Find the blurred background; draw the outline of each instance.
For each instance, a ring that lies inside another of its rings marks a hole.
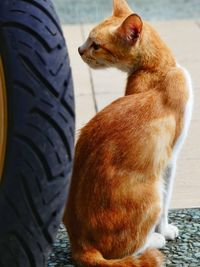
[[[152,21],[161,20],[180,19],[184,19],[199,18],[200,14],[200,0],[129,0],[129,3],[135,12],[138,12],[144,19]],[[112,0],[53,0],[54,3],[60,16],[62,23],[93,23],[102,20],[106,16],[111,15],[112,5]]]

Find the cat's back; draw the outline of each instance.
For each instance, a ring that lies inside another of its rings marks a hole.
[[[93,143],[105,141],[114,137],[115,137],[127,134],[127,139],[130,134],[137,133],[138,130],[146,128],[150,124],[154,121],[164,119],[173,116],[172,112],[166,107],[165,102],[163,98],[163,94],[154,90],[146,92],[122,97],[118,99],[109,105],[97,114],[82,130],[79,138],[78,145],[87,142],[91,145],[87,146],[92,148]],[[88,141],[87,136],[91,138]]]
[[[146,154],[146,157],[151,156],[153,150],[156,151],[158,144],[163,142],[163,146],[166,146],[165,139],[169,140],[167,146],[172,144],[175,130],[175,120],[173,115],[165,105],[162,94],[154,91],[150,91],[145,93],[127,96],[120,98],[112,103],[100,112],[82,129],[76,148],[76,155],[75,162],[83,162],[78,169],[82,171],[84,168],[88,170],[88,165],[89,163],[94,170],[94,162],[98,160],[98,166],[104,166],[105,161],[109,162],[113,160],[113,162],[117,161],[117,158],[123,161],[122,158],[126,161],[128,156],[134,163],[135,159],[131,158],[131,154],[135,158],[137,153]]]

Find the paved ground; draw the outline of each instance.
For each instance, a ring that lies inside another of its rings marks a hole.
[[[200,131],[200,72],[200,55],[199,51],[200,45],[200,20],[176,20],[172,21],[154,22],[153,24],[173,50],[177,58],[178,62],[188,68],[192,76],[194,87],[195,101],[195,105],[191,129],[179,161],[172,204],[172,208],[200,207],[200,199],[199,195],[200,189],[200,147],[199,143]],[[96,112],[104,107],[123,94],[126,79],[126,75],[116,70],[91,71],[83,62],[77,52],[78,45],[81,45],[93,25],[87,25],[67,25],[63,26],[64,31],[68,44],[74,78],[75,91],[76,97],[77,131],[82,127],[94,116]]]
[[[199,0],[150,0],[127,0],[135,12],[137,12],[142,15],[144,19],[151,20],[162,20],[181,19],[185,19],[198,18],[200,14],[200,4]],[[107,15],[111,15],[112,5],[112,0],[97,0],[93,1],[89,0],[53,0],[62,21],[62,23],[81,23],[79,22],[87,23],[91,23],[99,21]]]
[[[166,256],[166,267],[200,267],[200,223],[199,225],[200,217],[200,209],[191,209],[187,210],[178,210],[170,212],[170,221],[179,227],[180,233],[180,237],[175,241],[167,243],[166,248],[162,251]],[[59,231],[57,240],[54,245],[53,252],[50,257],[48,267],[74,267],[71,257],[70,247],[68,237],[65,229],[62,225]]]

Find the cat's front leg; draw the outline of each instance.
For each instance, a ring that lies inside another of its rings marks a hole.
[[[168,217],[168,213],[171,199],[174,182],[174,180],[176,169],[176,161],[169,163],[164,173],[163,180],[164,178],[164,183],[163,202],[163,207],[161,217],[159,223],[156,228],[156,232],[160,233],[161,234],[168,240],[174,240],[178,237],[179,233],[179,231],[177,227],[171,224],[169,224]]]

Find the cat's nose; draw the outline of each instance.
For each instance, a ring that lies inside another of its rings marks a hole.
[[[83,57],[84,51],[81,47],[80,47],[79,46],[78,51],[81,57],[82,55]]]

